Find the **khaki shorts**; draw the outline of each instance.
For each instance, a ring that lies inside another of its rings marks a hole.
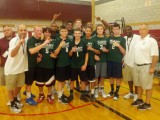
[[[134,68],[129,66],[126,64],[125,63],[123,70],[124,74],[123,72],[123,80],[126,81],[133,81],[133,78]]]
[[[6,86],[7,90],[13,90],[17,87],[22,87],[25,83],[25,74],[23,73],[19,73],[21,74],[7,75],[6,76]]]
[[[153,78],[153,74],[149,74],[150,65],[139,66],[135,65],[134,70],[134,79],[133,79],[135,86],[140,86],[144,89],[143,90],[151,89],[152,87]]]
[[[4,68],[0,66],[0,86],[5,86],[6,85],[4,72]]]

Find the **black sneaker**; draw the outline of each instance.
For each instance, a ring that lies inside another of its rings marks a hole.
[[[140,110],[144,110],[151,109],[151,105],[146,103],[143,104],[138,106],[137,109]]]
[[[118,100],[119,96],[119,94],[114,94],[113,100],[114,99],[116,102]]]
[[[65,99],[63,95],[62,94],[61,98],[58,98],[58,102],[62,103],[63,104],[68,104],[68,99]]]
[[[36,97],[36,95],[31,93],[31,97],[34,98]],[[26,96],[26,91],[24,91],[23,94],[24,95]]]
[[[18,105],[14,103],[14,104],[10,106],[10,110],[15,113],[20,113],[22,110],[17,106]]]
[[[67,95],[62,94],[62,96],[66,101],[70,98],[66,96]]]
[[[68,98],[67,102],[69,103],[74,99],[73,96],[74,95],[70,95]]]
[[[23,105],[19,100],[15,99],[14,102],[19,108],[23,107]]]
[[[111,97],[114,96],[115,92],[114,94],[114,91],[112,91],[108,93],[107,96],[107,97]]]
[[[91,94],[90,99],[91,102],[94,102],[95,100],[94,94]]]
[[[88,98],[84,95],[80,95],[80,99],[84,101],[85,102],[89,102]]]
[[[142,99],[138,99],[131,104],[133,106],[138,106],[143,104],[144,103]]]
[[[85,91],[85,93],[83,94],[87,95],[91,92],[89,91]]]

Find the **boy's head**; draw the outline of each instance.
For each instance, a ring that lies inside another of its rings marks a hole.
[[[60,33],[61,37],[65,38],[66,36],[67,38],[68,32],[68,31],[66,27],[67,26],[61,26],[60,29]]]
[[[120,35],[120,25],[116,23],[113,25],[113,26],[112,30],[114,34],[114,36]]]
[[[105,30],[104,31],[104,26],[102,24],[98,24],[96,28],[97,35],[103,35]]]
[[[81,36],[81,29],[78,29],[78,28],[74,30],[74,35],[75,39],[79,39]]]

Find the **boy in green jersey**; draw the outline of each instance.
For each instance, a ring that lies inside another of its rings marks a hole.
[[[86,102],[88,102],[89,101],[85,95],[85,84],[87,80],[87,73],[86,71],[88,59],[88,55],[87,51],[86,42],[82,40],[81,39],[81,31],[80,29],[76,29],[74,30],[74,34],[75,40],[73,42],[72,49],[69,53],[69,54],[72,58],[71,63],[71,77],[70,90],[70,94],[68,102],[71,102],[73,100],[73,96],[74,82],[77,78],[79,74],[79,76],[81,81],[81,94],[80,99]]]
[[[90,101],[93,102],[95,100],[94,95],[95,79],[95,62],[94,55],[96,54],[100,54],[100,50],[96,50],[98,49],[98,44],[96,44],[96,43],[92,37],[92,29],[91,27],[87,27],[85,30],[85,33],[86,35],[84,39],[87,44],[87,48],[89,56],[88,61],[87,70],[86,68],[88,81],[86,83],[87,85],[89,81],[90,85],[91,92]]]
[[[55,46],[55,48],[54,55],[57,56],[57,60],[56,73],[56,79],[58,82],[58,101],[62,103],[63,104],[67,104],[67,100],[66,100],[64,95],[63,94],[63,90],[65,83],[65,81],[70,79],[70,62],[69,53],[71,49],[71,41],[68,39],[67,34],[68,36],[68,31],[65,26],[62,26],[60,29],[60,37],[56,39]]]
[[[111,36],[109,39],[109,49],[108,58],[107,67],[108,65],[107,70],[107,74],[110,80],[111,90],[111,92],[106,96],[109,97],[114,95],[114,100],[118,100],[119,94],[118,94],[121,82],[122,74],[122,59],[125,54],[125,50],[126,46],[125,47],[126,42],[125,44],[125,39],[121,36],[120,35],[120,25],[118,24],[114,24],[112,30],[114,34],[112,38]],[[116,91],[114,91],[114,79],[116,82]]]
[[[96,77],[95,75],[96,79],[95,92],[94,96],[96,97],[94,98],[98,98],[98,82],[99,84],[99,88],[102,94],[101,94],[103,98],[106,98],[107,97],[105,92],[104,89],[104,80],[107,76],[107,54],[109,50],[108,49],[108,41],[107,37],[104,36],[104,26],[101,24],[99,24],[96,29],[97,33],[97,35],[98,36],[94,37],[96,44],[98,44],[99,49],[101,53],[99,55],[95,55],[95,58],[97,62],[96,63]],[[99,78],[99,82],[98,80]]]
[[[27,42],[27,46],[28,58],[28,64],[29,70],[25,72],[25,79],[26,89],[26,93],[27,97],[26,102],[27,103],[31,105],[37,105],[37,102],[34,101],[31,95],[31,87],[33,83],[36,78],[37,61],[37,57],[40,57],[41,60],[41,56],[38,56],[38,54],[39,50],[43,48],[44,46],[50,42],[49,40],[45,40],[45,42],[41,44],[40,45],[41,40],[40,39],[42,32],[42,27],[38,26],[35,26],[34,29],[34,36],[33,36],[30,38],[29,39]]]
[[[43,101],[45,97],[43,90],[43,86],[46,86],[48,88],[48,92],[47,99],[48,103],[53,104],[53,102],[54,102],[52,97],[51,96],[51,91],[54,79],[55,79],[55,59],[51,57],[53,53],[52,53],[54,50],[54,42],[52,38],[51,40],[51,29],[47,27],[45,28],[43,28],[44,39],[40,42],[41,44],[45,42],[45,40],[49,40],[51,42],[47,44],[39,51],[39,54],[43,55],[42,56],[41,60],[38,63],[37,74],[36,85],[38,86],[39,90],[39,96],[37,102],[39,103]]]

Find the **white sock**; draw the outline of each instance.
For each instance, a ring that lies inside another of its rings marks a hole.
[[[58,91],[58,98],[61,98],[63,92],[62,91]]]
[[[94,89],[91,89],[91,94],[94,94]]]
[[[30,92],[26,92],[27,98],[30,98],[31,97],[31,93]]]
[[[86,86],[86,91],[89,91],[89,85]]]

